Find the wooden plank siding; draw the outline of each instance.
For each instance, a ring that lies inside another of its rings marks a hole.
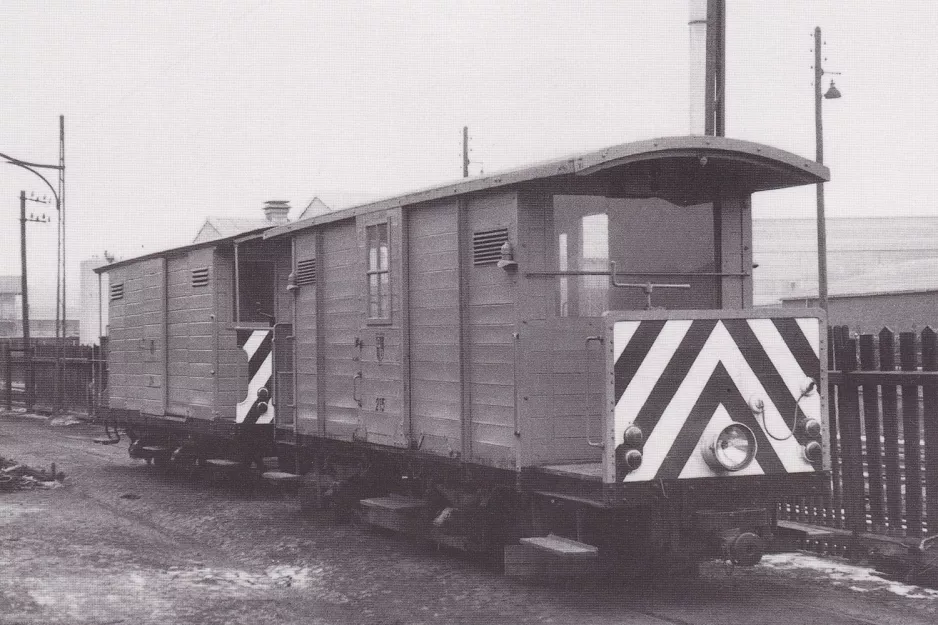
[[[317,283],[300,286],[296,292],[295,350],[296,364],[296,432],[305,435],[320,435],[321,427],[319,418],[318,331],[317,321],[318,293],[322,280],[320,262],[317,251],[318,231],[307,231],[295,236],[295,263],[316,258],[317,266]]]
[[[370,443],[403,447],[409,446],[409,433],[406,426],[403,408],[403,376],[402,331],[403,321],[402,298],[403,268],[403,234],[400,208],[360,216],[357,221],[361,264],[355,281],[360,285],[361,323],[359,350],[360,392],[361,406],[359,411],[360,427],[357,437]],[[387,222],[389,256],[388,260],[389,278],[390,315],[388,319],[369,319],[366,273],[368,249],[367,227]]]
[[[130,371],[135,354],[132,335],[135,329],[127,323],[127,295],[126,290],[120,299],[114,299],[109,296],[108,305],[109,309],[108,326],[108,374],[109,406],[114,409],[135,409],[130,390]],[[128,266],[115,269],[109,272],[109,284],[111,288],[125,288],[132,268]]]
[[[234,322],[235,291],[234,284],[235,277],[233,248],[216,248],[214,265],[215,269],[214,281],[216,298],[214,310],[217,322],[215,327],[217,351],[216,358],[217,365],[216,380],[217,388],[216,413],[219,419],[231,421],[236,420],[236,404],[246,398],[248,383],[248,361],[246,353],[237,344],[237,334]]]
[[[557,463],[597,462],[601,460],[601,449],[589,445],[589,441],[600,441],[602,437],[605,359],[601,346],[596,342],[587,346],[586,337],[603,335],[601,318],[562,318],[556,316],[556,278],[524,278],[518,287],[521,353],[518,406],[522,435],[521,466]],[[520,197],[518,219],[520,236],[518,259],[525,272],[549,271],[557,268],[553,218],[553,198],[548,191],[529,191]],[[590,374],[587,378],[587,358]]]
[[[165,380],[163,299],[164,295],[164,267],[162,258],[154,258],[126,266],[114,271],[111,276],[117,276],[111,284],[123,284],[123,298],[109,301],[110,327],[116,335],[112,343],[115,356],[112,366],[114,373],[110,381],[112,408],[135,410],[155,415],[163,415],[164,388]]]
[[[467,248],[463,256],[467,279],[467,299],[464,319],[467,343],[464,350],[464,368],[470,408],[471,461],[504,468],[516,468],[517,461],[516,415],[514,405],[516,367],[515,362],[516,347],[514,336],[518,319],[515,303],[517,276],[515,272],[508,272],[494,264],[473,265],[472,250]],[[517,241],[517,194],[513,192],[469,195],[467,219],[468,233],[503,228],[508,228],[509,241]]]
[[[213,248],[204,248],[189,251],[180,255],[167,257],[167,323],[166,328],[169,351],[168,403],[167,412],[174,415],[201,418],[211,418],[215,413],[216,356],[215,351],[215,301],[216,293],[213,284],[215,271]],[[203,286],[192,286],[192,272],[198,269],[208,269],[209,283]]]
[[[323,405],[326,436],[350,440],[359,429],[358,405],[353,396],[358,354],[355,341],[359,334],[362,311],[359,286],[363,277],[360,271],[360,252],[354,220],[330,225],[322,231],[322,254],[319,260],[322,301],[320,301],[322,336]]]
[[[459,294],[457,203],[452,200],[413,207],[408,211],[408,239],[410,354],[410,375],[411,435],[420,452],[448,456],[461,449],[461,434]]]

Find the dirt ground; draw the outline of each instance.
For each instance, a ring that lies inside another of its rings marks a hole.
[[[442,552],[408,541],[302,513],[294,498],[267,492],[246,493],[234,486],[170,475],[128,457],[125,443],[109,447],[90,442],[102,432],[94,425],[19,415],[0,416],[0,455],[40,468],[54,462],[67,476],[61,487],[0,494],[0,624],[284,624],[377,625],[434,623],[477,624],[517,623],[598,624],[625,623],[863,623],[938,623],[938,592],[890,583],[846,567],[845,563],[800,556],[772,556],[766,564],[750,569],[732,569],[718,562],[706,567],[700,580],[662,587],[597,585],[584,589],[527,585],[493,573],[456,554]]]

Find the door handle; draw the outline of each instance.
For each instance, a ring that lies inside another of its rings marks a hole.
[[[353,378],[353,400],[355,400],[359,408],[362,408],[363,404],[362,399],[360,394],[360,389],[358,381],[363,379],[363,373],[359,370]]]

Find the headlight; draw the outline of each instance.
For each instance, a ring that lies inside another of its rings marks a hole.
[[[643,442],[643,432],[637,426],[631,425],[625,429],[623,436],[623,442],[630,447],[638,448],[642,446]]]
[[[750,428],[740,423],[734,423],[724,428],[707,444],[701,450],[704,458],[708,465],[715,470],[732,471],[740,471],[749,465],[755,456],[757,449],[755,436]]]
[[[807,461],[813,464],[821,463],[823,459],[823,451],[821,445],[816,441],[811,441],[804,446],[803,451],[804,456]]]
[[[815,438],[819,437],[821,433],[821,424],[818,420],[814,419],[809,419],[805,421],[804,426],[805,433],[810,437]]]

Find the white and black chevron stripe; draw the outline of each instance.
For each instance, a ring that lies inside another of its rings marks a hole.
[[[718,319],[618,321],[613,329],[614,382],[614,434],[618,442],[629,425],[637,425],[645,435],[642,466],[626,476],[625,482],[694,477],[711,477],[715,474],[695,451],[704,436],[735,421],[748,425],[757,438],[758,452],[752,465],[735,475],[810,472],[816,468],[803,458],[802,445],[807,442],[801,429],[784,442],[766,435],[761,418],[756,418],[748,402],[753,395],[764,399],[766,427],[773,433],[787,432],[795,414],[821,420],[821,404],[818,392],[801,398],[801,386],[806,377],[820,381],[819,335],[820,321],[816,318]]]
[[[265,402],[268,406],[266,411],[262,413],[259,408],[261,401],[258,397],[258,391],[262,388],[266,388],[269,394],[272,390],[273,363],[272,344],[273,334],[272,330],[238,330],[237,338],[238,344],[246,353],[248,357],[248,386],[246,399],[238,404],[236,414],[236,422],[247,425],[272,423],[274,418],[274,410],[270,398]]]

